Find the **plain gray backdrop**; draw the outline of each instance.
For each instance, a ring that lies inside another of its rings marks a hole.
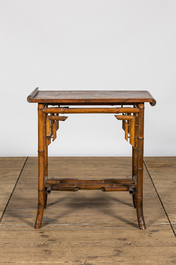
[[[176,155],[176,122],[175,118],[176,112],[175,102],[176,98],[176,0],[91,0],[87,1],[81,0],[29,0],[0,0],[0,87],[1,91],[0,118],[0,156],[37,156],[37,104],[29,104],[26,99],[35,87],[39,86],[41,90],[133,90],[149,90],[158,103],[154,108],[146,103],[145,114],[145,156],[171,156]],[[131,147],[124,139],[124,134],[121,128],[121,122],[116,120],[112,115],[70,115],[66,122],[60,123],[57,140],[49,148],[49,155],[54,156],[131,156]]]

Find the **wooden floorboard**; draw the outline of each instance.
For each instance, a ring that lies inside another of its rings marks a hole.
[[[176,191],[175,193],[176,185],[176,157],[158,157],[154,159],[152,158],[154,157],[148,157],[146,158],[145,159],[145,163],[153,182],[157,191],[158,195],[160,198],[163,204],[163,206],[173,227],[174,227],[176,234],[176,228],[175,230],[176,222]]]
[[[173,227],[176,228],[171,217],[174,213],[164,195],[166,188],[159,183],[160,175],[160,167],[157,165],[162,164],[159,158],[145,159],[147,168],[144,171],[144,214],[147,228],[144,232],[138,229],[135,209],[133,208],[131,195],[127,192],[118,192],[104,193],[100,191],[52,192],[48,198],[48,206],[44,212],[43,225],[41,229],[37,230],[33,228],[36,216],[37,196],[37,158],[28,158],[24,168],[22,169],[25,159],[19,161],[22,172],[7,207],[0,224],[0,264],[77,264],[81,265],[126,264],[155,264],[176,264],[176,238],[173,232],[168,216],[170,217],[173,223]],[[131,158],[97,157],[91,158],[59,157],[61,158],[49,158],[49,175],[52,177],[69,177],[87,179],[96,179],[118,177],[129,177],[131,174]],[[13,188],[7,178],[5,178],[7,189]],[[16,169],[11,167],[9,175],[10,177]],[[158,195],[163,190],[162,202]],[[169,177],[166,181],[169,188]],[[161,184],[165,185],[164,179]],[[158,194],[156,189],[158,185]],[[174,165],[172,168],[174,173]],[[166,211],[168,208],[168,215]],[[166,202],[165,210],[164,206]]]
[[[6,157],[4,158],[0,157],[0,180],[1,184],[0,195],[0,221],[2,217],[7,204],[10,197],[12,193],[16,183],[18,179],[22,169],[26,160],[26,158],[24,157],[17,157],[19,158],[13,157]]]

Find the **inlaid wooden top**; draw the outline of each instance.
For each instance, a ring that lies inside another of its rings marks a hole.
[[[39,91],[37,87],[27,98],[28,102],[44,103],[53,104],[59,104],[64,105],[62,104],[77,105],[112,105],[131,104],[149,102],[153,107],[156,103],[157,102],[155,100],[148,91],[125,91],[117,90],[119,91],[97,90],[98,91],[92,90],[87,90],[89,91],[84,90],[60,91],[61,90],[55,91]]]

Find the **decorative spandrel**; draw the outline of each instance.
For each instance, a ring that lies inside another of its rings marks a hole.
[[[45,115],[45,122],[44,120],[46,135],[46,142],[48,146],[51,142],[51,137],[53,140],[54,141],[57,137],[57,131],[59,128],[59,121],[64,121],[68,118],[64,116],[59,116],[59,113],[48,113],[43,115]]]
[[[124,113],[121,115],[115,115],[115,116],[118,120],[122,120],[122,128],[125,132],[125,138],[127,142],[129,139],[129,143],[134,147],[135,143],[135,132],[136,128],[135,123],[136,125],[136,119],[138,118],[138,114],[136,113]]]
[[[44,117],[44,122],[46,129],[46,142],[48,146],[51,142],[51,138],[53,138],[53,142],[57,137],[57,131],[59,127],[59,121],[64,121],[69,117],[63,116],[59,116],[59,114],[70,113],[68,114],[75,113],[119,113],[119,115],[115,115],[115,116],[118,120],[122,120],[122,127],[125,132],[125,138],[134,147],[135,141],[136,119],[137,121],[139,109],[135,107],[125,108],[126,107],[117,108],[74,108],[54,107],[48,108],[48,107],[43,109]]]

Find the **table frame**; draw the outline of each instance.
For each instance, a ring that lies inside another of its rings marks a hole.
[[[35,228],[41,228],[44,209],[47,205],[47,197],[51,190],[64,191],[77,191],[80,189],[88,190],[99,189],[105,192],[112,191],[129,191],[133,199],[133,204],[136,209],[138,224],[140,229],[146,229],[143,212],[143,157],[144,135],[144,103],[137,99],[136,98],[135,103],[130,103],[125,101],[120,103],[130,105],[130,107],[124,107],[122,104],[121,107],[106,107],[104,106],[100,108],[86,107],[69,107],[73,104],[68,104],[67,107],[61,106],[55,103],[45,103],[48,101],[42,102],[38,102],[38,207],[35,225]],[[115,179],[93,180],[65,179],[48,179],[48,146],[51,142],[51,137],[54,141],[57,137],[56,133],[59,127],[59,121],[64,121],[68,118],[59,114],[66,114],[79,113],[113,113],[117,119],[122,121],[122,127],[125,132],[125,139],[129,141],[132,146],[132,179]],[[28,102],[32,102],[31,98],[34,98],[39,89],[37,89],[32,92],[28,98]],[[155,105],[156,101],[152,98],[151,105]],[[81,105],[85,105],[82,102]]]

